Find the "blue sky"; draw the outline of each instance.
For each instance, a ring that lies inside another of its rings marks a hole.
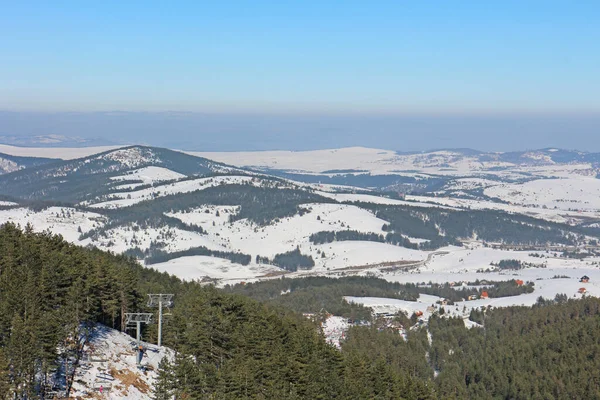
[[[495,2],[473,1],[451,2],[347,1],[241,1],[197,2],[107,1],[5,2],[0,13],[0,110],[16,112],[81,112],[90,116],[89,124],[109,110],[139,112],[133,120],[155,112],[173,111],[211,114],[220,123],[212,131],[238,131],[238,136],[225,136],[222,140],[239,140],[247,130],[258,136],[279,132],[283,139],[270,143],[270,147],[294,147],[300,133],[280,121],[296,121],[314,129],[335,119],[335,134],[342,136],[355,118],[360,118],[369,136],[368,121],[376,119],[379,127],[380,143],[393,144],[393,136],[408,134],[410,119],[431,117],[434,121],[461,117],[468,134],[454,133],[463,147],[468,137],[494,121],[543,139],[542,131],[531,131],[531,124],[518,123],[524,118],[538,118],[538,125],[548,116],[559,117],[596,132],[600,107],[600,2],[510,1]],[[193,124],[171,121],[182,141],[192,134],[212,134],[198,117]],[[0,135],[36,130],[36,126],[15,124],[0,117]],[[143,124],[126,125],[133,141],[139,140]],[[65,125],[62,132],[48,132],[40,125],[39,134],[72,132],[76,125]],[[552,133],[548,141],[559,141],[569,130]],[[80,129],[79,136],[99,134],[92,129]],[[600,147],[598,140],[591,135],[586,145]],[[440,123],[438,137],[447,135]],[[244,114],[252,128],[244,129]],[[309,122],[320,117],[324,118],[319,125]],[[262,120],[263,130],[256,127],[256,120]]]

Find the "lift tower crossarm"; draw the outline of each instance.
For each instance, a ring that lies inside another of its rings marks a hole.
[[[162,344],[162,308],[165,307],[169,308],[172,307],[172,299],[174,296],[174,294],[148,294],[149,298],[148,307],[154,307],[158,306],[159,310],[158,327],[158,344],[159,348]]]

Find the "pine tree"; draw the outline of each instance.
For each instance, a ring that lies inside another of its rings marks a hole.
[[[167,355],[160,362],[158,368],[158,373],[154,387],[154,391],[153,400],[172,400],[174,396],[175,383],[174,378],[173,365],[169,360]]]

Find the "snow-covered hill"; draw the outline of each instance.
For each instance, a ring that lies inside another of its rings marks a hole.
[[[236,169],[217,162],[165,149],[137,146],[130,146],[78,159],[56,162],[29,168],[0,176],[0,194],[38,200],[55,200],[73,203],[125,188],[122,184],[138,183],[147,184],[166,179],[178,179],[189,176],[230,172]],[[155,179],[157,172],[161,170],[159,179]],[[153,167],[158,169],[147,169]]]
[[[59,233],[71,242],[121,253],[128,252],[142,260],[159,253],[163,258],[146,266],[190,279],[217,279],[221,284],[280,276],[361,274],[396,274],[406,280],[410,276],[468,273],[489,267],[490,262],[510,258],[534,261],[529,252],[484,248],[482,239],[470,233],[456,238],[464,247],[450,246],[455,241],[448,241],[441,247],[427,248],[433,234],[443,241],[448,227],[429,223],[432,216],[444,221],[448,215],[463,216],[465,212],[489,211],[493,218],[533,217],[537,219],[520,219],[517,226],[541,226],[540,232],[563,229],[571,244],[579,236],[580,248],[569,246],[568,251],[585,251],[584,244],[594,248],[595,232],[600,216],[599,190],[593,155],[548,150],[515,154],[469,152],[464,150],[406,154],[362,148],[300,152],[257,153],[208,155],[237,164],[299,170],[324,176],[358,172],[411,174],[417,180],[443,176],[425,194],[400,196],[346,185],[298,181],[240,169],[207,159],[169,150],[132,145],[79,159],[32,167],[0,177],[0,195],[43,200],[63,200],[72,205],[42,206],[25,202],[19,206],[9,202],[0,204],[0,222],[31,223],[35,230]],[[296,252],[313,260],[314,267],[294,272],[286,271],[271,262],[277,255]],[[551,268],[589,268],[596,260],[593,256],[585,259],[550,257]],[[408,242],[393,244],[384,239],[394,210],[401,213],[396,222],[399,232],[408,231],[396,237]],[[311,236],[328,232],[355,235],[339,241],[314,242]],[[511,232],[503,232],[495,245],[512,241]],[[251,261],[241,263],[227,254],[242,254]],[[447,219],[454,224],[464,223],[465,230],[472,229],[470,221]],[[565,244],[547,243],[554,253],[562,253],[558,247]],[[547,225],[545,221],[564,223],[560,227]],[[475,258],[464,252],[471,248]],[[583,226],[591,228],[582,233]]]

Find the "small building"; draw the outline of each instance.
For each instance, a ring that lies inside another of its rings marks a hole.
[[[581,276],[580,282],[583,283],[588,283],[590,278],[586,275],[585,274],[582,278]]]
[[[524,283],[524,281],[519,279],[515,280],[515,281],[517,285],[518,286],[522,286]]]
[[[582,287],[580,288],[579,288],[578,292],[579,294],[583,294],[586,293],[586,288]]]
[[[419,317],[423,316],[423,312],[421,311],[416,311],[415,314],[418,318]]]
[[[477,298],[477,296],[475,295],[470,295],[468,298],[468,300],[476,300]]]
[[[488,299],[489,297],[487,291],[482,291],[481,294],[480,298],[483,299]]]

